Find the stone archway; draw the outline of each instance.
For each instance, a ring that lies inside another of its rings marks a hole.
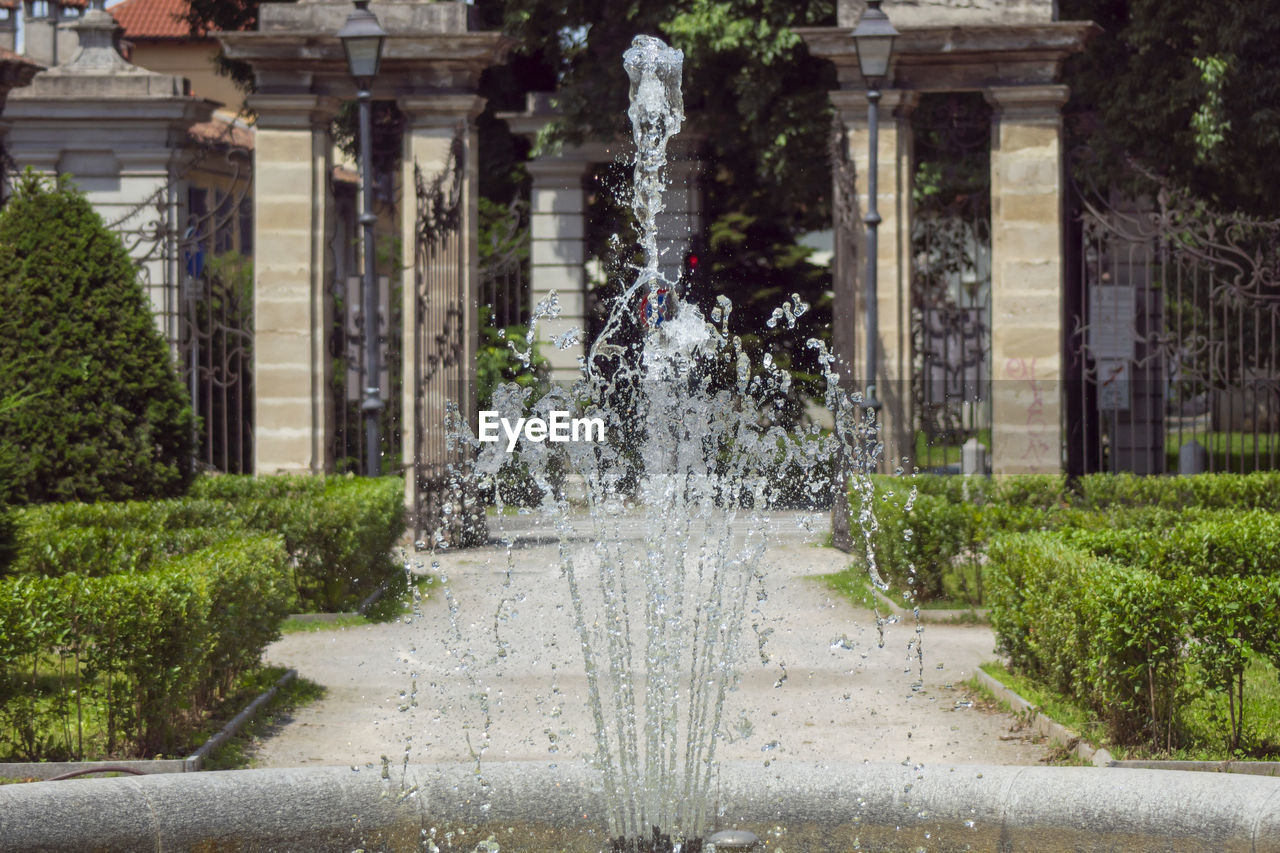
[[[328,180],[333,164],[329,126],[341,103],[356,96],[337,34],[353,6],[345,0],[303,0],[297,3],[263,3],[257,31],[219,35],[227,57],[251,64],[257,89],[247,106],[256,113],[255,271],[255,461],[257,474],[332,471],[333,402],[328,390],[333,371],[327,338],[333,313],[327,298],[335,264],[326,246],[335,213]],[[434,397],[446,392],[467,412],[472,406],[477,335],[475,312],[477,193],[474,120],[484,105],[476,93],[482,70],[500,61],[512,42],[498,33],[469,30],[469,5],[459,2],[427,3],[389,0],[370,4],[388,34],[381,69],[373,84],[374,100],[396,100],[406,118],[401,177],[402,269],[415,269],[415,177],[418,170],[430,177],[461,162],[461,262],[451,286],[468,295],[461,322],[461,356],[449,369],[432,377]],[[407,467],[414,466],[415,430],[443,430],[443,410],[421,419],[404,417],[402,442]],[[420,359],[413,346],[424,336],[405,333],[403,359],[407,378]],[[424,390],[405,379],[405,413],[412,412]],[[413,323],[420,313],[411,302],[413,288],[405,286],[405,324]],[[466,156],[451,159],[456,137]]]
[[[992,469],[995,474],[1057,472],[1062,468],[1063,428],[1062,423],[1063,165],[1060,110],[1069,92],[1058,80],[1063,60],[1080,50],[1097,27],[1090,22],[1054,21],[1051,0],[995,0],[974,4],[951,1],[927,5],[887,0],[885,10],[900,32],[889,76],[883,86],[879,140],[880,232],[877,269],[885,460],[914,456],[915,434],[910,388],[914,358],[910,333],[912,245],[912,186],[915,168],[910,117],[921,92],[981,92],[992,108],[991,168],[991,303]],[[867,100],[851,33],[862,11],[862,3],[841,2],[838,27],[799,30],[812,52],[835,63],[840,87],[829,95],[847,134],[848,157],[860,175],[868,166]],[[836,321],[852,326],[837,333],[838,356],[846,371],[861,384],[861,281],[857,269],[836,269]],[[865,190],[859,185],[856,208],[865,209]],[[861,233],[854,240],[862,255]]]

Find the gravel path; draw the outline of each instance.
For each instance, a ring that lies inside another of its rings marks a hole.
[[[393,761],[459,761],[481,752],[486,760],[582,760],[594,747],[581,664],[555,545],[512,519],[507,526],[518,547],[472,549],[439,557],[439,567],[417,567],[447,576],[448,596],[433,593],[417,615],[395,623],[288,635],[267,650],[270,663],[293,667],[328,690],[324,699],[300,710],[252,749],[256,766],[365,765],[385,755]],[[767,644],[769,662],[746,667],[726,706],[725,719],[734,736],[719,747],[721,759],[776,761],[866,760],[921,763],[1036,764],[1048,751],[1024,734],[1013,717],[985,708],[960,685],[992,652],[992,632],[985,626],[925,625],[924,686],[911,690],[919,669],[907,651],[915,624],[888,624],[881,648],[872,614],[856,609],[809,576],[836,572],[848,564],[848,555],[817,545],[824,537],[824,518],[805,530],[797,513],[773,516],[771,544],[765,556],[767,598],[762,606],[773,629]],[[638,538],[639,529],[615,532]]]

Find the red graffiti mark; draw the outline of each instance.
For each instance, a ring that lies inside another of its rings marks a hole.
[[[1031,401],[1026,408],[1027,446],[1020,458],[1025,461],[1041,458],[1052,450],[1044,435],[1047,425],[1045,418],[1045,403],[1041,387],[1035,377],[1037,359],[1033,358],[1028,361],[1021,358],[1010,358],[1006,363],[1006,373],[1012,380],[1025,380],[1032,395]]]

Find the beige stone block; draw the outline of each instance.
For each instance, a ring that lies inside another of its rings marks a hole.
[[[993,326],[1008,323],[1021,326],[1056,328],[1061,311],[1061,298],[1057,291],[1023,291],[1016,293],[1002,293],[998,299],[993,299],[992,313],[994,319]]]
[[[530,263],[536,266],[551,265],[581,265],[585,258],[585,246],[582,240],[541,240],[535,239],[531,241],[530,254]]]
[[[255,469],[258,474],[309,473],[311,469],[310,460],[310,441],[305,438],[299,439],[292,436],[278,436],[262,432],[261,426],[255,426]]]
[[[531,211],[532,215],[549,214],[563,215],[576,214],[580,215],[585,208],[585,194],[582,189],[568,188],[534,188],[531,192]]]
[[[1043,152],[1040,156],[1056,158],[1060,145],[1060,135],[1057,126],[1040,123],[1020,123],[1016,120],[1004,119],[999,122],[999,150],[1002,155],[1030,150]]]
[[[1023,192],[1021,187],[1013,187],[1000,194],[993,194],[992,203],[993,223],[1007,224],[1036,224],[1056,228],[1060,219],[1059,200],[1055,194],[1040,192]]]
[[[1056,259],[1025,260],[1011,260],[1001,264],[999,269],[1000,283],[999,294],[1001,298],[1008,297],[1035,296],[1044,293],[1051,293],[1056,297],[1062,290],[1061,268]]]
[[[1061,341],[1060,326],[1056,314],[1043,325],[1001,328],[997,323],[993,323],[992,336],[992,357],[996,377],[1017,379],[1052,375],[1057,376]]]
[[[258,270],[256,276],[255,311],[259,312],[254,324],[260,329],[269,328],[268,323],[276,322],[276,316],[267,312],[278,310],[292,311],[301,310],[299,306],[307,306],[305,310],[310,311],[311,293],[310,282],[305,279],[295,269],[277,270],[266,268]],[[294,319],[284,323],[285,327],[299,327]],[[309,325],[307,320],[301,327]]]
[[[564,214],[533,214],[530,220],[531,236],[532,240],[576,240],[581,241],[585,235],[585,220],[581,214],[564,213]]]
[[[290,243],[302,242],[299,251],[308,251],[307,241],[311,232],[311,197],[305,193],[291,196],[261,197],[256,200],[255,213],[257,217],[256,226],[256,233],[262,241],[286,246]]]
[[[554,264],[531,266],[531,289],[538,294],[545,294],[554,290],[560,293],[581,292],[585,287],[585,270],[581,264],[569,265]]]
[[[255,401],[255,430],[256,434],[280,437],[291,437],[303,441],[307,440],[311,434],[310,428],[312,399],[308,396],[309,385],[305,385],[298,390],[304,393],[296,396],[262,398]]]
[[[1059,163],[1057,158],[1047,158],[998,155],[992,152],[992,168],[993,174],[992,193],[1002,193],[1015,190],[1024,192],[1034,189],[1056,194],[1060,183]]]
[[[303,328],[291,332],[269,331],[261,331],[255,336],[254,345],[255,364],[260,368],[269,365],[274,372],[299,372],[304,382],[309,375],[312,356],[310,337]]]
[[[259,202],[287,198],[305,199],[309,197],[313,173],[312,163],[308,160],[301,162],[296,161],[263,163],[260,158],[256,165],[255,180],[255,193]]]
[[[259,402],[274,401],[281,403],[287,402],[291,405],[296,405],[309,400],[310,388],[310,370],[306,362],[294,365],[287,369],[259,361],[255,365],[254,385],[256,398]]]
[[[993,223],[993,276],[1000,287],[1007,264],[1048,261],[1056,262],[1060,254],[1061,238],[1058,228],[1039,224],[1018,225],[1003,223]]]

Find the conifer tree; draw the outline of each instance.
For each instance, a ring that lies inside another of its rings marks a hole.
[[[29,172],[22,176],[0,219],[0,403],[0,444],[6,457],[0,490],[18,503],[136,499],[182,494],[192,477],[192,411],[163,339],[156,329],[134,265],[119,238],[108,229],[83,195],[64,179],[48,180]]]

